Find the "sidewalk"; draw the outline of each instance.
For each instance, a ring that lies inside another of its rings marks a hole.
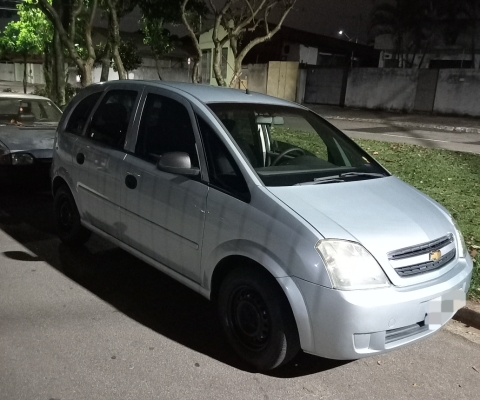
[[[393,125],[408,127],[435,129],[461,133],[480,133],[480,118],[464,116],[452,116],[411,113],[392,112],[380,110],[357,109],[337,106],[312,104],[303,104],[307,107],[311,109],[326,119],[346,120],[376,123],[386,123]]]

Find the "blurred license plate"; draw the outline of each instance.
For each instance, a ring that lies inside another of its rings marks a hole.
[[[430,301],[427,306],[427,312],[426,323],[431,330],[443,325],[451,319],[456,312],[466,304],[466,293],[462,290],[454,290]]]

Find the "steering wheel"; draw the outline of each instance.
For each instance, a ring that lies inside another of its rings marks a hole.
[[[302,156],[303,154],[304,156],[305,152],[303,149],[296,147],[292,147],[280,153],[274,160],[271,165],[272,166],[274,166],[286,155],[293,152],[300,152]]]

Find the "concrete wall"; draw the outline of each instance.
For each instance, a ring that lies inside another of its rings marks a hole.
[[[273,96],[293,101],[295,101],[297,94],[297,83],[299,64],[298,62],[284,61],[281,62],[277,61],[271,61],[268,65],[267,90],[267,94]]]
[[[455,114],[476,116],[480,116],[480,70],[462,69],[445,69],[439,71],[436,94],[434,105],[434,112],[450,114]]]
[[[413,109],[415,98],[418,73],[417,70],[392,68],[393,69],[379,68],[359,68],[350,70],[348,78],[345,105],[349,107],[410,111]]]
[[[163,81],[191,82],[191,70],[188,66],[174,63],[167,60],[163,60],[159,63],[160,67],[160,74]],[[142,66],[135,70],[129,73],[129,79],[150,80],[159,80],[157,69],[155,66],[155,60],[144,59]],[[68,82],[74,85],[79,84],[79,77],[77,77],[77,69],[72,66],[69,70],[69,75]],[[101,70],[101,66],[94,69],[92,78],[94,83],[100,82]],[[118,80],[118,73],[111,68],[110,67],[108,80]]]
[[[242,76],[242,78],[246,79],[248,89],[253,92],[257,92],[265,94],[267,93],[267,84],[268,68],[268,64],[248,64],[248,71],[246,75]]]
[[[187,68],[170,68],[160,67],[160,74],[161,78],[165,81],[178,82],[191,82],[191,70]],[[133,76],[129,78],[133,79],[154,80],[159,80],[158,72],[156,67],[143,67],[143,66],[132,72]]]
[[[309,103],[326,104],[337,105],[340,103],[345,70],[344,68],[319,68],[309,67],[307,70],[305,94],[305,101]]]
[[[7,81],[15,81],[15,65],[12,63],[0,63],[0,80]]]
[[[0,63],[0,80],[15,82],[23,82],[24,69],[25,67],[23,63]],[[40,64],[28,63],[26,64],[27,72],[27,82],[34,84],[44,84],[43,66]]]

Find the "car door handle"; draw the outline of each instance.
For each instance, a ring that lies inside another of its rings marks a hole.
[[[85,157],[83,153],[78,153],[76,157],[76,159],[77,163],[81,165],[82,164],[84,163],[85,159]]]
[[[125,183],[128,188],[131,189],[135,189],[137,186],[137,180],[135,176],[131,175],[127,175],[125,179]]]

